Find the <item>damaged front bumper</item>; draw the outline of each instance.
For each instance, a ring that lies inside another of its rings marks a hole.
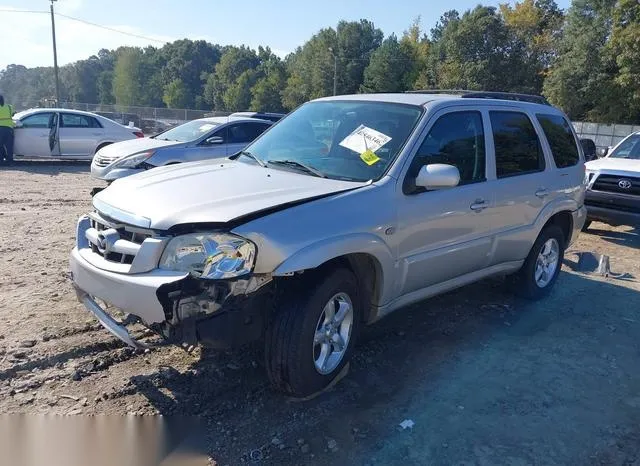
[[[170,343],[181,344],[202,344],[207,347],[226,348],[241,345],[261,337],[265,326],[265,315],[271,307],[272,280],[270,275],[252,275],[247,278],[230,280],[215,280],[197,279],[187,274],[156,269],[149,272],[138,274],[123,274],[99,269],[87,261],[78,249],[73,249],[70,262],[73,282],[79,299],[107,330],[127,344],[134,347],[144,347],[142,343],[134,339],[125,328],[109,315],[98,303],[96,298],[139,318],[144,325],[161,335]]]

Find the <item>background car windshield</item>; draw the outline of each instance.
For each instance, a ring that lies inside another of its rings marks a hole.
[[[618,158],[633,159],[640,160],[640,134],[633,134],[622,142],[609,156],[611,158]]]
[[[375,180],[381,177],[400,151],[411,133],[422,113],[422,108],[417,106],[390,103],[358,101],[324,101],[305,104],[266,133],[246,149],[264,162],[283,161],[291,161],[300,163],[312,168],[331,178],[359,181]]]
[[[165,140],[184,142],[190,142],[200,138],[220,124],[219,123],[203,120],[195,120],[178,126],[156,136],[156,139]]]

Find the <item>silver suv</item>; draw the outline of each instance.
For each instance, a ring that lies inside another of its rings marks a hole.
[[[528,298],[539,298],[550,292],[558,277],[565,250],[585,224],[585,173],[583,152],[566,117],[539,97],[488,93],[445,94],[421,93],[340,96],[311,101],[284,118],[240,153],[227,159],[197,162],[159,168],[118,180],[93,198],[94,211],[78,219],[77,244],[71,255],[71,269],[79,298],[110,332],[132,346],[142,345],[99,305],[97,298],[135,316],[169,341],[222,348],[264,338],[267,374],[276,387],[294,396],[307,396],[325,388],[339,375],[350,357],[361,328],[406,305],[490,276],[509,275],[513,290]]]

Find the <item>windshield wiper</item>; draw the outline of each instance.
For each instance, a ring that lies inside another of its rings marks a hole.
[[[315,176],[323,178],[328,178],[325,174],[314,168],[305,164],[292,160],[270,160],[266,163],[277,165],[283,165],[297,168],[302,170]]]
[[[262,167],[267,167],[266,163],[263,161],[258,157],[252,153],[248,151],[241,151],[240,154],[251,158],[255,161]]]

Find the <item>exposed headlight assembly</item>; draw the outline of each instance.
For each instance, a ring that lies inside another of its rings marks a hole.
[[[115,164],[119,168],[135,168],[143,162],[150,158],[154,153],[156,151],[147,151],[135,154],[123,158]]]
[[[198,277],[208,279],[223,279],[239,277],[250,273],[254,265],[256,253],[255,244],[245,239],[234,235],[223,233],[198,233],[178,236],[170,241],[162,255],[159,266],[161,269],[186,272]]]

